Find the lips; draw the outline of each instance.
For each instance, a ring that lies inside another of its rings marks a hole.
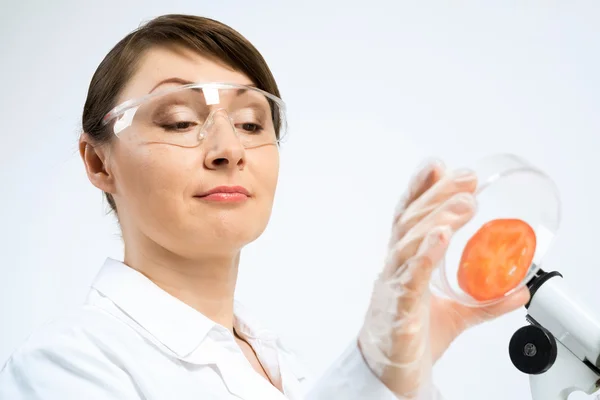
[[[197,198],[202,200],[214,202],[235,203],[243,202],[247,200],[250,196],[249,191],[243,187],[239,186],[219,186],[195,196]]]
[[[244,195],[249,198],[250,194],[248,190],[241,186],[219,186],[214,188],[195,196],[200,198],[209,196],[215,194],[239,194]]]

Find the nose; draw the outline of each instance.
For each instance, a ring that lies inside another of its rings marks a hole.
[[[206,168],[214,170],[236,168],[243,169],[245,165],[245,149],[241,142],[234,125],[225,110],[218,110],[211,115],[203,132],[203,139],[206,152],[204,163]]]

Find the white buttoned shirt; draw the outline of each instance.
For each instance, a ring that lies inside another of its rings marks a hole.
[[[94,281],[85,303],[74,311],[47,324],[33,334],[7,361],[0,373],[0,400],[126,400],[203,400],[207,399],[280,400],[330,400],[334,399],[355,400],[393,400],[397,399],[367,367],[355,341],[342,355],[312,386],[297,359],[271,331],[262,328],[242,306],[236,302],[234,326],[237,333],[251,345],[269,377],[281,387],[282,392],[254,370],[228,330],[164,291],[142,274],[118,261],[108,258]]]

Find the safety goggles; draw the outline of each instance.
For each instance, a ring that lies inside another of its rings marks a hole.
[[[128,100],[112,109],[103,119],[103,125],[112,124],[113,132],[117,137],[147,143],[161,143],[187,147],[196,147],[208,136],[224,128],[235,133],[244,147],[251,148],[271,144],[278,144],[285,137],[286,129],[285,103],[278,97],[255,87],[228,83],[195,83],[170,88],[152,93],[137,99]]]

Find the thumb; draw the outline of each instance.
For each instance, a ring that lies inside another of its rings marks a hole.
[[[491,306],[485,307],[481,310],[481,315],[482,321],[480,322],[488,321],[509,313],[525,305],[530,299],[530,293],[528,287],[524,287],[510,295],[500,302]]]

